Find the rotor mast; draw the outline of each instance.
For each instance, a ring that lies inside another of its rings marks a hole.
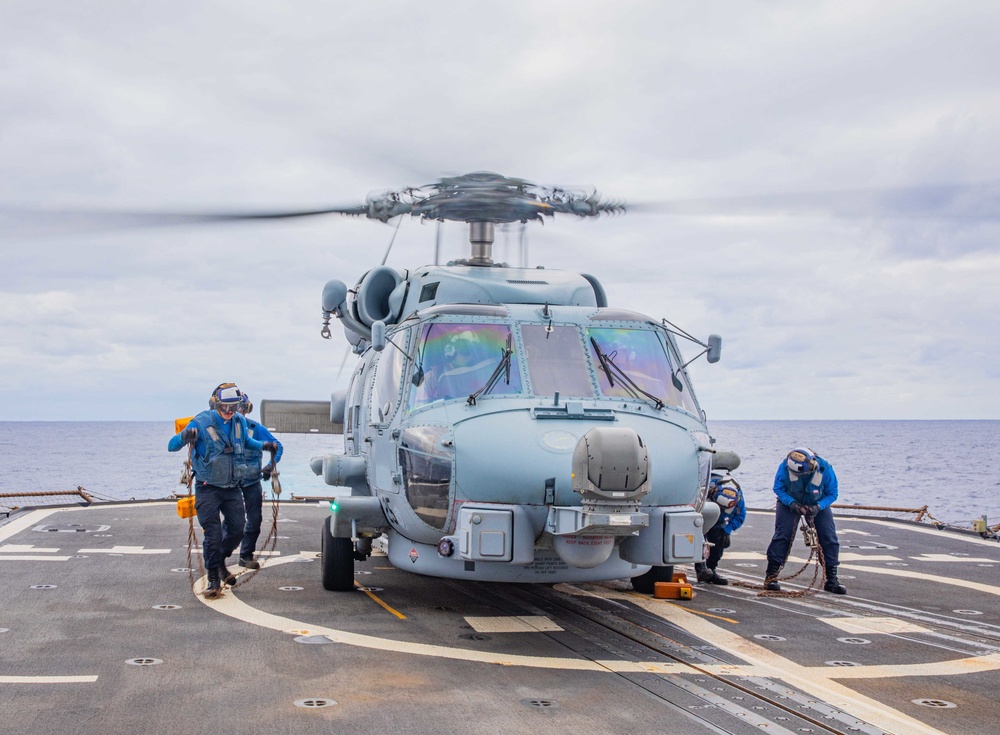
[[[471,257],[467,264],[474,266],[493,266],[492,251],[495,235],[495,224],[491,222],[469,222],[470,232]]]

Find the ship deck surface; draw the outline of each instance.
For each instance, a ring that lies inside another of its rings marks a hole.
[[[194,595],[189,582],[186,521],[179,520],[171,502],[38,509],[17,513],[0,526],[0,679],[5,733],[329,733],[333,732],[486,733],[519,731],[537,733],[969,733],[990,731],[1000,717],[1000,545],[973,535],[872,518],[838,517],[842,577],[849,595],[763,596],[750,587],[696,585],[693,600],[659,600],[633,592],[626,581],[579,585],[504,585],[421,577],[392,568],[381,555],[356,565],[356,581],[365,588],[343,594],[323,591],[317,555],[326,503],[285,503],[280,507],[277,549],[255,576],[214,602]],[[719,568],[731,580],[760,586],[772,524],[771,512],[753,511]],[[808,554],[798,539],[784,574],[796,571]],[[805,588],[811,569],[783,588],[793,592]]]

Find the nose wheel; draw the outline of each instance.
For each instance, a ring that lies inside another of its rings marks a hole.
[[[321,544],[321,567],[323,588],[329,591],[350,591],[354,589],[354,564],[355,558],[353,541],[349,538],[338,538],[331,535],[331,517],[327,516],[324,522]]]
[[[647,572],[631,579],[632,587],[638,592],[645,594],[653,594],[656,582],[669,582],[673,581],[673,574],[674,568],[671,564],[670,566],[654,566]]]

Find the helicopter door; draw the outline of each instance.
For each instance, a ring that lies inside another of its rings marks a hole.
[[[399,406],[402,392],[402,379],[407,332],[401,330],[387,340],[386,348],[378,355],[374,381],[370,394],[369,413],[371,470],[370,481],[379,491],[398,493],[400,488],[395,479],[397,468],[395,443],[390,426]]]

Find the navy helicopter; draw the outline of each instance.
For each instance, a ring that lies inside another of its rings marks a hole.
[[[338,318],[359,360],[346,391],[332,394],[329,422],[344,425],[344,451],[312,459],[311,468],[330,486],[351,488],[350,495],[334,499],[322,529],[321,578],[327,591],[353,590],[355,562],[370,557],[374,540],[385,535],[389,562],[399,569],[430,576],[483,581],[561,583],[631,578],[634,589],[649,594],[657,581],[671,581],[674,565],[701,562],[706,551],[702,530],[713,526],[719,507],[705,501],[712,469],[736,469],[738,456],[716,450],[678,347],[678,336],[696,343],[711,364],[720,359],[721,337],[712,334],[702,343],[667,321],[611,306],[599,281],[593,275],[513,267],[492,260],[496,226],[537,221],[559,214],[592,217],[625,212],[625,204],[482,171],[369,198],[362,206],[272,216],[337,213],[386,221],[403,215],[469,224],[469,258],[400,271],[383,264],[364,273],[353,288],[331,279],[322,290],[323,336],[330,339],[330,320]],[[273,426],[266,401],[262,407],[263,423]]]

